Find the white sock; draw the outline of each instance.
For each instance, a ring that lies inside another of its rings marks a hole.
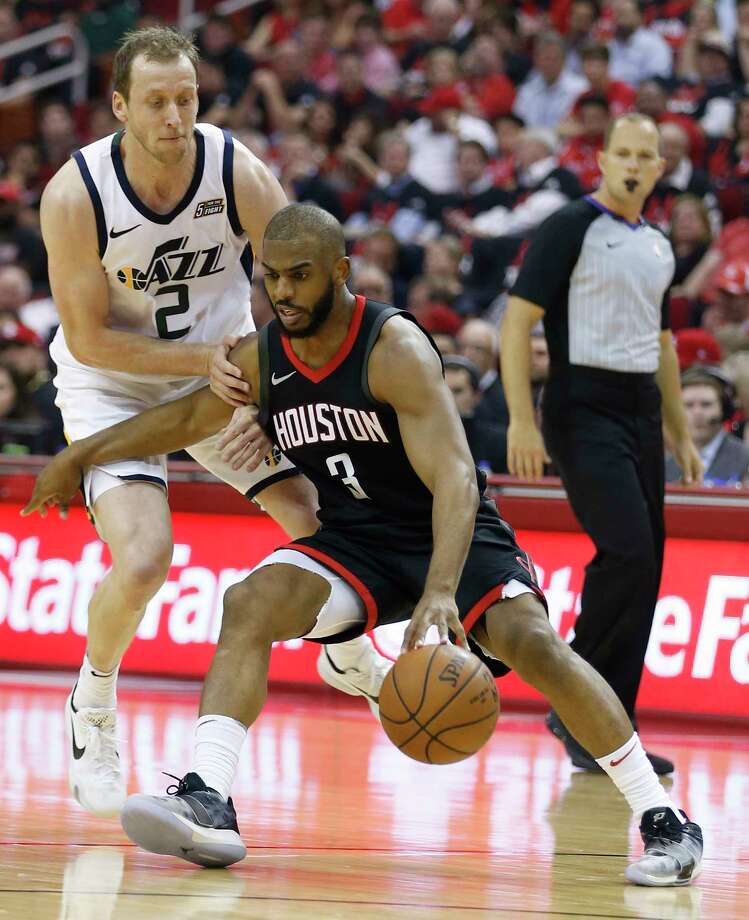
[[[355,667],[363,655],[367,655],[372,648],[372,644],[366,633],[345,642],[333,643],[327,646],[336,665],[340,668],[344,669],[350,667]]]
[[[209,787],[216,790],[224,799],[228,799],[236,772],[240,754],[247,732],[247,727],[228,716],[209,714],[200,717],[196,725],[194,737],[194,752],[191,772],[197,773]]]
[[[653,808],[670,808],[683,824],[684,820],[676,805],[660,782],[651,765],[642,746],[638,734],[634,733],[630,739],[618,749],[596,760],[626,798],[638,822],[641,818],[644,811]]]
[[[116,685],[119,669],[119,664],[112,670],[108,672],[98,671],[93,667],[86,653],[80,670],[73,701],[76,708],[116,708]]]

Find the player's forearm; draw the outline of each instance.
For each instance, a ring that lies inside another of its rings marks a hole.
[[[457,468],[452,464],[445,464],[438,474],[433,493],[432,527],[433,531],[433,552],[426,580],[424,593],[444,593],[455,595],[474,531],[476,514],[479,503],[479,496],[475,468],[466,461]]]
[[[675,443],[688,436],[687,420],[682,404],[678,360],[672,343],[661,344],[661,354],[656,379],[661,395],[663,421],[668,435]]]
[[[502,324],[500,339],[500,362],[502,383],[511,421],[534,421],[534,411],[531,388],[531,368],[530,325],[517,316],[509,308]]]
[[[141,375],[153,375],[173,377],[207,376],[211,357],[215,346],[211,344],[191,344],[163,340],[144,335],[105,328],[99,328],[94,334],[65,337],[75,358],[82,363],[92,367]]]
[[[233,409],[213,394],[207,387],[180,399],[155,407],[79,441],[73,442],[69,449],[81,467],[104,464],[126,459],[168,453],[194,444],[219,431],[230,420]]]

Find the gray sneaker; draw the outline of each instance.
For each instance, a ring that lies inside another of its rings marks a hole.
[[[214,790],[206,786],[198,774],[189,772],[174,786],[168,787],[166,796],[134,795],[127,799],[121,814],[122,828],[132,841],[149,852],[174,856],[203,867],[226,867],[244,858],[247,852],[238,831],[235,808],[230,797],[227,802]]]
[[[625,869],[626,878],[634,884],[659,887],[688,885],[700,872],[703,847],[702,831],[697,824],[688,820],[683,824],[670,808],[654,808],[644,812],[640,825],[640,831],[645,847],[644,855]],[[688,818],[682,810],[681,815]]]

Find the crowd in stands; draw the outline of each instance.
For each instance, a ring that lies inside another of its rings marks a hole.
[[[646,204],[645,216],[672,240],[677,262],[670,315],[683,366],[709,364],[721,381],[722,428],[749,444],[749,152],[749,0],[513,0],[264,0],[224,17],[209,3],[195,3],[208,17],[196,35],[201,54],[199,119],[227,127],[276,173],[290,200],[317,203],[341,220],[351,249],[354,289],[412,311],[450,357],[448,380],[460,404],[477,461],[501,472],[507,413],[497,372],[496,329],[528,239],[545,218],[564,203],[597,188],[597,159],[610,119],[632,109],[648,114],[660,125],[665,171]],[[21,0],[0,2],[0,50],[2,43],[53,22],[66,21],[80,29],[91,51],[88,104],[74,105],[65,84],[0,107],[0,451],[53,451],[63,443],[53,406],[54,394],[45,346],[56,323],[39,229],[38,204],[45,183],[77,147],[119,129],[109,107],[111,64],[119,39],[129,29],[176,19],[177,0]],[[60,41],[0,60],[0,88],[55,66],[71,57],[72,45]],[[252,304],[259,325],[272,315],[260,279],[256,276]],[[542,357],[534,365],[534,387],[541,388],[546,367]],[[534,348],[544,349],[540,330]]]

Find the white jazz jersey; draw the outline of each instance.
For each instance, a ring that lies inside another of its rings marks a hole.
[[[176,342],[219,343],[225,335],[244,335],[254,329],[250,311],[250,294],[253,254],[238,219],[233,193],[233,142],[229,133],[205,123],[195,127],[196,159],[193,181],[181,201],[168,215],[156,214],[140,201],[128,181],[120,151],[120,133],[100,140],[73,154],[90,196],[96,220],[99,250],[109,287],[111,328]],[[208,384],[205,376],[172,378],[161,375],[138,375],[86,366],[72,356],[60,326],[49,351],[57,366],[57,400],[69,440],[78,440],[160,404],[177,398]],[[275,450],[255,472],[235,471],[221,459],[216,435],[188,449],[197,462],[252,499],[273,482],[298,474],[292,464]],[[128,459],[87,470],[83,480],[87,502],[91,507],[103,492],[125,481],[144,481],[166,486],[166,456]]]
[[[233,196],[233,142],[229,133],[207,123],[195,126],[196,160],[193,180],[183,198],[169,214],[157,214],[141,202],[128,182],[120,149],[121,134],[110,135],[73,154],[91,198],[97,226],[100,255],[108,283],[110,301],[109,328],[172,341],[191,343],[218,343],[227,334],[243,335],[254,329],[250,309],[250,289],[253,257],[250,244],[240,225]],[[60,327],[51,347],[51,355],[58,365],[80,365],[71,354]],[[164,384],[169,378],[136,375],[98,369],[96,375]],[[178,378],[186,385],[172,390],[173,395],[195,388],[195,378]]]

